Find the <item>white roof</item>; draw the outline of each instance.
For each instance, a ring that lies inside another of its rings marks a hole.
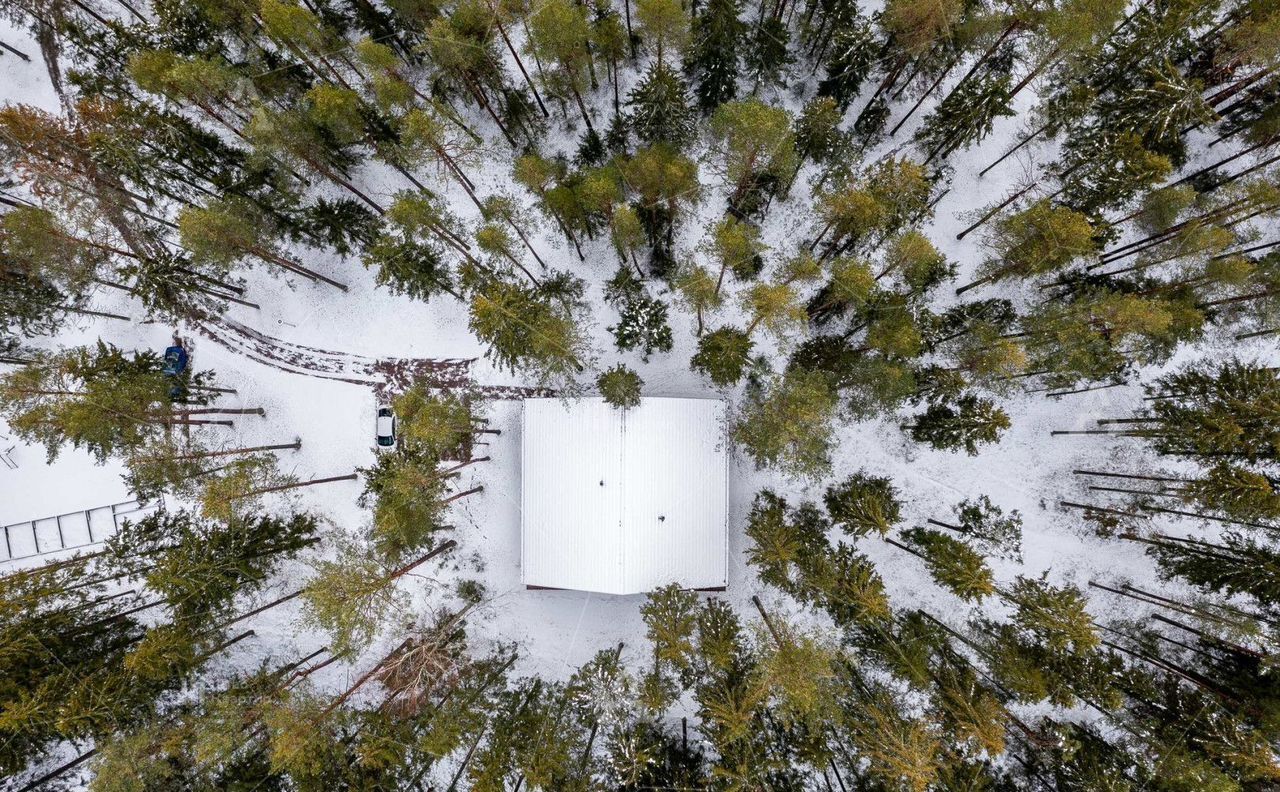
[[[721,400],[677,398],[643,398],[638,406],[622,412],[597,397],[569,400],[547,398],[523,401],[522,498],[522,574],[525,585],[619,594],[643,593],[673,582],[685,588],[718,588],[727,585],[725,405]]]

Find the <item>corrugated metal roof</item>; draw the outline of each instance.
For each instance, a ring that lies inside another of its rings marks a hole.
[[[716,399],[646,398],[636,407],[622,412],[595,397],[574,400],[534,399],[524,400],[522,452],[522,573],[526,585],[621,594],[642,593],[672,582],[687,588],[719,588],[727,583],[725,403]]]

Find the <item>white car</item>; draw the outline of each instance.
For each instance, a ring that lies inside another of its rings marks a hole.
[[[376,442],[379,450],[389,449],[396,445],[396,419],[393,412],[389,407],[384,406],[378,408],[376,415]]]

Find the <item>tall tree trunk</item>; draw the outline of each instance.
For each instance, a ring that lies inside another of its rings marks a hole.
[[[259,488],[234,496],[229,500],[238,500],[258,495],[325,483],[357,479],[359,474],[353,473],[346,475],[313,479],[305,481]]]

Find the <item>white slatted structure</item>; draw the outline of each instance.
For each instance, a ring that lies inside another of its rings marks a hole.
[[[622,594],[644,593],[671,582],[686,588],[724,588],[727,580],[726,497],[727,488],[726,407],[720,400],[679,398],[644,398],[637,407],[621,412],[599,398],[569,399],[530,399],[523,401],[522,476],[522,576],[526,586]]]

